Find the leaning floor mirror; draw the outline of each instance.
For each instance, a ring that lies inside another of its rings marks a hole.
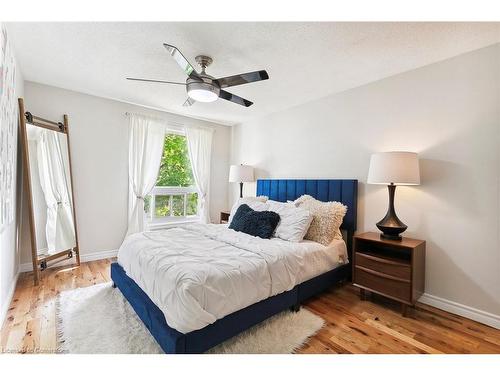
[[[19,104],[20,124],[23,149],[25,192],[28,196],[30,230],[33,270],[35,286],[39,282],[42,272],[49,266],[74,257],[78,266],[80,264],[73,191],[68,123],[68,118],[65,114],[62,122],[51,121],[37,116],[25,111],[23,99],[19,98]]]

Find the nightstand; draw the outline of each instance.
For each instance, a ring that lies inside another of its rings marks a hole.
[[[419,297],[423,294],[425,285],[425,241],[403,237],[401,241],[395,240],[382,239],[379,233],[368,232],[354,236],[353,257],[353,284],[360,288],[361,299],[365,299],[365,291],[371,291],[402,303],[402,315],[406,317],[407,306],[414,306]]]
[[[221,211],[220,214],[220,224],[227,224],[229,219],[230,213],[231,212],[225,211]]]

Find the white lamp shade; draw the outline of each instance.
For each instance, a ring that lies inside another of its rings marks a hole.
[[[374,154],[371,157],[367,183],[372,184],[383,184],[388,185],[392,183],[396,185],[419,185],[420,183],[419,163],[417,153],[409,152],[383,152]]]
[[[230,168],[229,178],[229,182],[253,182],[254,180],[254,171],[253,167],[246,165],[231,165]]]

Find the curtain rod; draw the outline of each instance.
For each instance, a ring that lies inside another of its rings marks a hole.
[[[125,115],[129,116],[130,115],[137,115],[151,118],[152,119],[159,121],[162,121],[167,122],[171,124],[180,126],[184,126],[185,125],[171,120],[170,120],[159,117],[137,113],[125,112]]]
[[[165,119],[158,117],[149,115],[145,115],[140,113],[134,113],[126,111],[125,114],[127,116],[133,115],[137,115],[141,116],[148,117],[155,120],[167,122],[169,124],[181,127],[187,127],[185,126],[192,127],[197,127],[215,132],[216,132],[216,128],[207,126],[199,125],[188,125],[174,121]],[[197,120],[200,121],[204,121],[202,120]]]

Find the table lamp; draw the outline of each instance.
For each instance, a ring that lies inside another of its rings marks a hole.
[[[382,233],[381,238],[396,240],[401,240],[401,233],[407,229],[407,226],[397,217],[394,206],[394,202],[395,190],[397,185],[420,185],[420,179],[418,155],[412,152],[384,152],[373,154],[371,157],[367,183],[372,184],[383,184],[388,186],[389,196],[389,205],[388,210],[384,218],[375,224]]]
[[[243,182],[254,182],[254,171],[253,167],[246,165],[240,164],[242,165],[231,165],[230,168],[229,178],[229,182],[240,182],[240,198],[244,197],[243,196]]]

